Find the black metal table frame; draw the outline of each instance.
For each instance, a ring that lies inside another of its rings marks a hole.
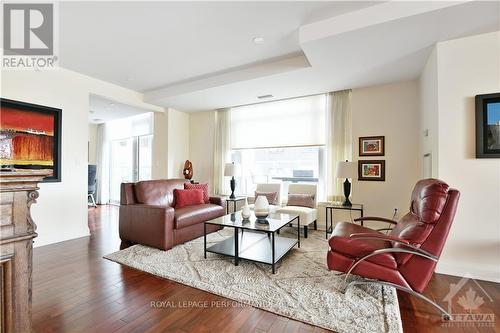
[[[237,202],[240,201],[244,200],[247,198],[245,197],[238,197],[234,198],[226,198],[226,214],[229,214],[229,202],[233,201],[233,212],[236,212],[237,206]]]
[[[275,233],[279,233],[279,232],[283,227],[287,227],[291,223],[296,220],[298,224],[297,229],[297,244],[300,249],[300,217],[298,216],[288,222],[280,228],[274,231],[270,231],[255,229],[247,229],[237,225],[232,226],[228,225],[223,225],[215,223],[212,223],[209,221],[204,222],[204,258],[207,259],[207,224],[216,225],[226,227],[234,228],[235,254],[233,257],[235,266],[239,266],[239,234],[238,230],[241,229],[242,231],[247,230],[261,232],[266,233],[268,237],[271,237],[272,241],[272,263],[270,264],[272,267],[272,273],[275,274],[275,264],[278,262],[275,262]],[[245,258],[247,260],[264,264],[269,264],[268,262],[264,262]],[[231,255],[224,254],[223,255],[229,256]]]
[[[364,218],[364,208],[362,204],[360,208],[354,208],[351,206],[327,206],[329,205],[325,206],[326,212],[325,220],[326,226],[325,236],[327,240],[328,238],[328,234],[333,232],[333,210],[337,209],[338,210],[342,210],[359,211],[362,218],[363,216]],[[329,214],[328,213],[330,210],[330,219],[328,219]],[[361,221],[361,225],[363,226],[363,221]]]

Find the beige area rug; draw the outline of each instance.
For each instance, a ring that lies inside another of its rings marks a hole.
[[[310,324],[338,332],[402,332],[401,320],[395,288],[372,285],[352,286],[342,293],[343,278],[326,268],[326,253],[328,245],[323,232],[312,231],[307,239],[301,238],[301,248],[294,247],[278,264],[276,274],[271,274],[271,266],[240,260],[239,266],[234,266],[231,258],[207,252],[207,260],[203,256],[203,237],[175,247],[171,250],[164,251],[140,245],[136,245],[105,256],[107,259],[165,278],[284,316]],[[209,244],[223,240],[235,232],[227,228],[206,237]],[[280,236],[296,237],[292,229],[287,229]]]

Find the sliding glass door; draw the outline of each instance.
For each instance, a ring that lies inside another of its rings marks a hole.
[[[115,140],[111,141],[110,158],[110,203],[118,204],[120,201],[120,187],[122,182],[135,182],[141,180],[146,180],[151,179],[152,153],[152,135],[146,135],[129,138]]]

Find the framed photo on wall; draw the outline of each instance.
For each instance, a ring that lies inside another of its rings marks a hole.
[[[372,136],[370,137],[359,137],[359,156],[385,156],[385,136]]]
[[[45,178],[44,182],[61,182],[61,114],[62,110],[60,109],[0,98],[0,167],[3,169],[15,169],[38,170],[49,171],[51,175]]]
[[[478,95],[475,97],[476,103],[476,158],[500,158],[500,93],[495,93],[493,94]]]
[[[385,181],[385,160],[358,160],[358,180],[363,181]]]

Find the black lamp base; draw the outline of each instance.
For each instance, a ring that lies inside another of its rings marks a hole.
[[[346,179],[343,184],[344,189],[344,193],[345,199],[343,203],[342,202],[342,206],[347,207],[351,207],[352,205],[352,204],[349,199],[350,194],[351,190],[351,184],[347,178]]]
[[[234,177],[232,177],[232,179],[230,181],[231,194],[229,198],[231,199],[235,199],[236,197],[234,193],[236,185],[236,183]]]

